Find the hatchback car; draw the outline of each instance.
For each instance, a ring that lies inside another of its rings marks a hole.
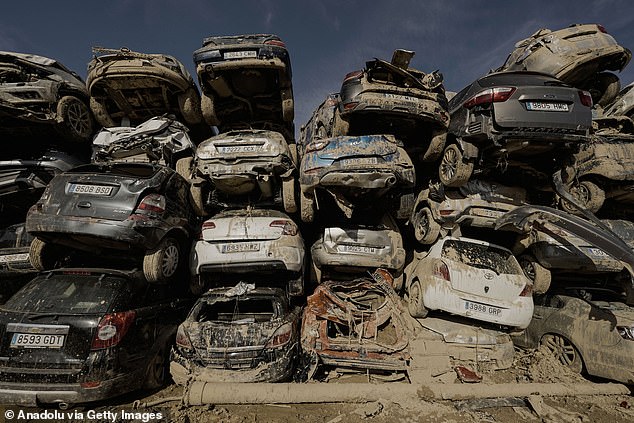
[[[293,372],[299,345],[300,308],[291,306],[284,291],[278,288],[257,287],[253,284],[242,282],[231,288],[216,288],[208,291],[196,302],[185,321],[178,328],[176,344],[171,353],[170,371],[175,382],[185,386],[190,380],[210,382],[276,382],[288,379]]]
[[[270,34],[247,34],[232,36],[215,36],[204,38],[202,47],[194,52],[193,56],[202,92],[202,112],[207,124],[220,127],[222,133],[231,129],[255,128],[270,129],[283,133],[290,143],[294,138],[293,120],[294,116],[291,61],[285,44],[278,36]]]
[[[415,317],[425,317],[429,310],[441,310],[449,313],[513,328],[523,329],[529,324],[533,313],[532,290],[532,283],[524,274],[517,260],[509,250],[500,246],[477,240],[466,238],[445,237],[436,242],[428,251],[420,254],[406,269],[406,292],[410,314]]]
[[[26,222],[27,230],[36,237],[31,244],[30,259],[35,269],[42,270],[54,268],[65,250],[59,246],[91,252],[95,254],[113,254],[127,258],[142,258],[145,277],[152,282],[166,281],[174,278],[184,267],[196,221],[189,197],[189,185],[186,180],[169,167],[140,163],[112,163],[80,166],[53,178],[41,198],[29,211]]]
[[[575,372],[612,380],[630,385],[634,383],[634,308],[628,306],[623,303],[623,298],[608,290],[586,289],[573,289],[536,297],[534,313],[531,323],[523,333],[513,336],[513,341],[518,346],[531,349],[541,346],[564,366]]]
[[[450,134],[440,162],[439,177],[445,186],[462,186],[471,176],[476,165],[481,173],[497,169],[516,168],[544,172],[550,175],[559,164],[555,159],[575,151],[582,144],[588,141],[588,136],[592,123],[592,100],[589,93],[568,86],[551,76],[534,72],[495,72],[480,78],[456,94],[449,103],[451,118],[449,129]]]
[[[72,143],[88,143],[93,135],[94,125],[88,104],[89,98],[85,85],[80,76],[55,60],[37,55],[1,51],[0,56],[0,134],[9,136],[13,139],[33,138],[39,141],[53,137]]]
[[[238,130],[221,134],[208,139],[200,144],[197,149],[193,172],[196,178],[192,190],[194,200],[199,209],[212,212],[224,207],[245,207],[250,204],[260,207],[280,207],[288,213],[295,213],[297,208],[295,197],[296,161],[295,144],[288,144],[281,133],[264,130]]]
[[[138,273],[92,268],[72,269],[68,268],[41,274],[26,285],[0,308],[0,403],[32,406],[55,404],[63,407],[110,398],[142,388],[155,389],[166,383],[169,352],[177,327],[191,306],[191,300],[181,296],[169,286],[148,284]]]
[[[93,47],[93,59],[88,65],[88,73],[86,85],[90,94],[90,107],[98,123],[107,128],[122,125],[123,120],[128,120],[129,124],[137,125],[151,118],[168,113],[173,114],[186,123],[194,125],[203,122],[200,106],[200,96],[193,79],[183,64],[174,57],[163,54],[149,54],[132,51],[126,48],[116,49]]]
[[[413,204],[413,190],[416,180],[415,170],[411,160],[399,141],[390,135],[367,135],[365,136],[345,136],[314,140],[306,146],[300,167],[300,181],[301,195],[300,199],[301,219],[305,222],[313,222],[316,211],[318,191],[322,190],[330,193],[335,198],[337,206],[347,215],[351,215],[354,208],[359,205],[366,205],[381,197],[386,197],[384,204],[390,205],[394,204],[398,218],[408,218]]]
[[[553,31],[544,28],[540,29],[528,38],[515,44],[515,50],[511,52],[506,61],[497,71],[507,71],[526,70],[547,73],[570,85],[590,91],[595,102],[603,107],[613,100],[619,91],[620,84],[617,76],[607,71],[622,71],[633,56],[627,48],[620,46],[601,24],[576,24],[563,29]]]
[[[520,187],[509,187],[489,181],[472,179],[459,189],[445,189],[439,184],[430,184],[430,187],[421,191],[416,200],[410,221],[416,240],[423,244],[432,244],[440,237],[448,234],[457,226],[464,225],[487,228],[494,228],[497,218],[516,207],[527,203],[526,190]]]
[[[304,291],[303,277],[304,269],[304,242],[297,226],[287,215],[278,211],[247,208],[239,210],[227,210],[217,214],[202,224],[199,240],[195,241],[191,251],[190,268],[192,276],[191,288],[194,293],[202,293],[207,285],[218,285],[231,279],[227,275],[236,274],[254,273],[261,275],[259,286],[275,286],[284,288],[291,295],[302,295]]]

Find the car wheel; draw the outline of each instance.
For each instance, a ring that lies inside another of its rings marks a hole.
[[[90,108],[98,124],[105,128],[107,128],[116,126],[115,122],[110,116],[104,104],[95,99],[96,98],[91,97],[89,101],[90,101]]]
[[[349,129],[349,123],[342,119],[338,108],[336,108],[334,113],[333,122],[332,135],[333,137],[338,136],[343,136],[348,135]]]
[[[472,162],[465,162],[460,148],[455,144],[451,144],[444,149],[439,169],[439,176],[440,180],[445,186],[452,187],[458,187],[464,185],[469,179],[473,171],[474,166]]]
[[[416,240],[422,244],[431,244],[436,241],[440,233],[441,227],[433,218],[431,211],[428,207],[424,207],[417,211],[413,217],[412,223]]]
[[[425,153],[423,154],[422,159],[423,162],[431,162],[435,161],[439,158],[442,153],[445,146],[447,136],[447,132],[444,128],[442,131],[433,131],[431,139],[428,147]]]
[[[70,141],[77,142],[86,142],[90,141],[93,133],[93,123],[89,108],[85,103],[76,97],[72,96],[64,96],[59,101],[57,105],[57,114],[58,120],[62,122],[62,135]]]
[[[144,389],[149,390],[157,389],[166,384],[168,371],[168,354],[166,354],[166,350],[164,346],[153,356],[148,365],[144,383]]]
[[[314,198],[311,194],[301,191],[300,204],[300,208],[301,220],[306,223],[311,223],[314,221],[315,213],[315,202]]]
[[[425,308],[422,296],[422,288],[419,281],[415,279],[410,285],[408,289],[408,310],[411,316],[417,318],[425,318],[429,311]]]
[[[166,282],[175,275],[181,263],[181,250],[179,244],[175,239],[168,236],[163,239],[157,248],[149,251],[145,255],[143,265],[144,274],[148,282]]]
[[[579,352],[573,344],[569,340],[562,336],[554,334],[545,334],[540,341],[540,345],[544,346],[547,350],[553,356],[563,365],[567,367],[576,373],[580,373],[583,369],[583,361]]]
[[[50,244],[38,238],[34,238],[30,244],[29,259],[31,264],[36,270],[41,271],[54,269],[58,258],[55,248]]]
[[[211,126],[217,126],[221,124],[216,114],[214,106],[213,99],[205,94],[201,95],[201,109],[203,117],[206,123]]]
[[[595,213],[601,209],[605,200],[605,192],[596,184],[590,181],[583,181],[578,184],[573,186],[570,190],[570,192],[580,205],[590,212]],[[575,208],[572,204],[561,198],[561,206],[563,210],[572,214],[580,214],[580,211]]]
[[[192,169],[193,157],[184,157],[177,160],[175,167],[176,172],[180,175],[187,181],[191,181],[192,173]]]
[[[206,292],[206,284],[207,286],[205,279],[200,275],[196,275],[191,275],[189,287],[191,293],[196,296],[199,296]]]
[[[551,283],[551,272],[543,266],[530,254],[524,254],[519,257],[518,260],[525,274],[533,283],[533,293],[538,294],[543,294],[547,292]]]
[[[281,94],[282,104],[282,117],[285,122],[293,122],[294,118],[294,104],[292,92],[290,88],[282,90]]]
[[[202,121],[201,104],[196,91],[194,88],[190,87],[184,92],[178,95],[178,101],[179,109],[186,123],[191,124],[197,124]]]
[[[606,108],[617,96],[621,87],[619,77],[613,73],[607,72],[601,72],[595,76],[595,82],[593,85],[593,89],[590,90],[594,103]]]
[[[282,182],[282,193],[284,210],[288,213],[294,213],[297,211],[297,207],[295,195],[295,179],[292,175],[288,177],[283,179]]]

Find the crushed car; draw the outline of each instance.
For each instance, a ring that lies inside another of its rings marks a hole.
[[[436,160],[442,151],[445,143],[449,121],[448,105],[443,82],[443,76],[437,71],[426,73],[410,67],[409,63],[414,55],[413,51],[395,50],[391,62],[379,59],[368,61],[364,69],[348,73],[345,77],[340,92],[340,100],[334,116],[333,131],[332,136],[351,135],[392,134],[404,142],[405,148],[412,156],[428,162]]]
[[[150,390],[159,388],[167,383],[170,346],[173,342],[178,324],[183,320],[192,303],[172,286],[147,283],[139,273],[104,269],[82,268],[66,268],[40,274],[31,281],[0,307],[0,324],[2,340],[0,344],[0,401],[4,404],[70,407],[74,404],[89,403],[111,398],[143,388]]]
[[[47,270],[58,267],[66,251],[75,249],[90,252],[96,255],[111,255],[126,259],[140,259],[145,276],[150,282],[165,282],[178,279],[179,273],[184,272],[190,246],[190,240],[196,229],[196,218],[189,196],[189,184],[185,179],[169,167],[145,163],[124,163],[111,162],[104,164],[90,164],[76,167],[53,178],[37,203],[30,209],[26,219],[27,230],[36,237],[31,244],[30,261],[37,270]]]
[[[630,50],[618,44],[602,25],[594,24],[575,24],[565,28],[553,31],[545,28],[540,29],[528,38],[516,43],[514,51],[510,53],[505,63],[495,71],[530,70],[550,74],[568,84],[591,92],[594,102],[602,106],[610,103],[618,94],[620,87],[620,80],[615,74],[605,71],[622,71],[632,58]]]
[[[37,140],[55,138],[59,141],[76,145],[90,142],[94,129],[93,119],[88,105],[89,97],[85,84],[79,75],[54,59],[31,54],[0,51],[0,134],[16,139],[32,138]]]
[[[631,119],[634,119],[634,91],[631,89],[634,88],[634,83],[631,83],[622,89],[617,96],[610,104],[606,105],[602,112],[602,116],[606,117],[621,116],[625,116]]]
[[[206,122],[210,125],[219,127],[221,133],[233,129],[245,129],[250,128],[274,130],[283,134],[289,143],[294,139],[294,105],[292,85],[292,72],[290,58],[285,44],[280,37],[272,34],[245,34],[233,36],[212,36],[204,39],[202,48],[195,51],[193,55],[199,82],[202,90],[202,113]]]
[[[299,348],[299,322],[301,309],[290,304],[284,291],[278,288],[257,287],[247,281],[232,287],[211,289],[199,298],[185,320],[178,328],[175,345],[171,353],[170,372],[174,381],[180,385],[187,385],[190,381],[223,382],[277,382],[289,379],[293,371]]]
[[[526,190],[520,187],[511,187],[485,180],[473,179],[457,189],[445,189],[441,184],[430,184],[430,187],[421,191],[416,200],[411,217],[409,221],[417,241],[422,244],[433,244],[441,236],[445,236],[451,233],[456,226],[464,225],[487,228],[495,228],[496,219],[518,206],[527,204],[527,195]]]
[[[291,296],[298,296],[304,293],[305,246],[297,225],[284,213],[273,210],[247,208],[247,209],[226,210],[215,215],[202,223],[200,237],[193,244],[190,257],[191,291],[197,294],[203,293],[208,286],[227,284],[233,276],[239,278],[246,274],[257,274],[261,276],[257,286],[274,286],[282,288]]]
[[[363,136],[344,136],[314,140],[306,146],[300,167],[300,210],[302,222],[313,222],[318,208],[318,195],[322,190],[332,196],[340,210],[350,217],[355,207],[371,203],[378,198],[386,197],[385,205],[396,208],[397,218],[405,219],[409,217],[414,198],[413,190],[416,179],[415,169],[409,156],[400,142],[390,135],[367,135]]]
[[[592,126],[592,99],[589,93],[569,86],[549,75],[525,71],[491,73],[476,80],[454,96],[449,103],[451,118],[447,143],[442,155],[438,171],[439,180],[446,186],[455,187],[463,185],[469,180],[475,170],[482,174],[496,170],[503,173],[511,169],[519,169],[527,173],[550,175],[563,164],[556,160],[574,152],[583,144],[589,141],[589,132]]]
[[[183,64],[174,57],[163,54],[149,54],[132,51],[126,48],[116,49],[93,47],[93,58],[89,64],[86,85],[90,94],[90,107],[98,123],[105,128],[120,126],[137,125],[150,119],[167,113],[174,114],[179,120],[192,125],[201,123],[200,95],[193,79]]]
[[[325,100],[317,107],[306,124],[302,125],[300,129],[300,139],[297,145],[298,151],[298,157],[302,157],[304,153],[304,148],[314,139],[320,139],[332,137],[333,133],[334,115],[340,101],[340,97],[339,93],[332,93],[327,95]]]
[[[212,213],[226,207],[244,207],[251,204],[260,207],[278,207],[289,213],[294,213],[297,208],[295,197],[296,168],[295,164],[296,158],[295,145],[287,143],[284,137],[278,132],[263,130],[234,130],[212,137],[199,144],[192,170],[193,178],[192,195],[196,205],[203,215]]]

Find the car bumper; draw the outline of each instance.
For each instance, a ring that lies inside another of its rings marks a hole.
[[[449,121],[449,116],[448,112],[442,109],[436,100],[424,98],[417,98],[417,101],[394,98],[389,100],[384,93],[363,92],[355,97],[351,100],[358,103],[354,108],[345,110],[341,115],[343,119],[349,119],[351,115],[360,114],[380,113],[382,115],[388,115],[393,119],[412,119],[420,121],[431,121],[443,128],[447,128]],[[403,94],[403,97],[414,97],[410,94]],[[397,98],[400,94],[394,94]]]
[[[539,244],[533,246],[531,249],[538,262],[543,266],[550,269],[572,270],[602,272],[610,272],[608,271],[618,272],[623,269],[623,264],[619,261],[607,255],[593,255],[589,253],[584,254],[571,247],[572,251],[562,246],[547,244]],[[583,250],[587,247],[579,247]]]
[[[405,250],[400,247],[388,254],[382,254],[344,253],[337,251],[328,251],[324,247],[322,243],[316,243],[311,250],[311,254],[313,261],[319,269],[325,266],[332,267],[354,267],[369,268],[373,269],[381,267],[391,270],[402,271],[405,261]]]

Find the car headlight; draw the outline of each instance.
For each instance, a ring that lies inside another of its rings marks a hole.
[[[624,339],[629,340],[633,340],[634,342],[634,327],[626,326],[617,326],[617,330],[620,336]]]
[[[323,149],[329,144],[329,140],[327,139],[325,140],[320,140],[314,141],[310,143],[306,146],[305,153],[322,150]]]

